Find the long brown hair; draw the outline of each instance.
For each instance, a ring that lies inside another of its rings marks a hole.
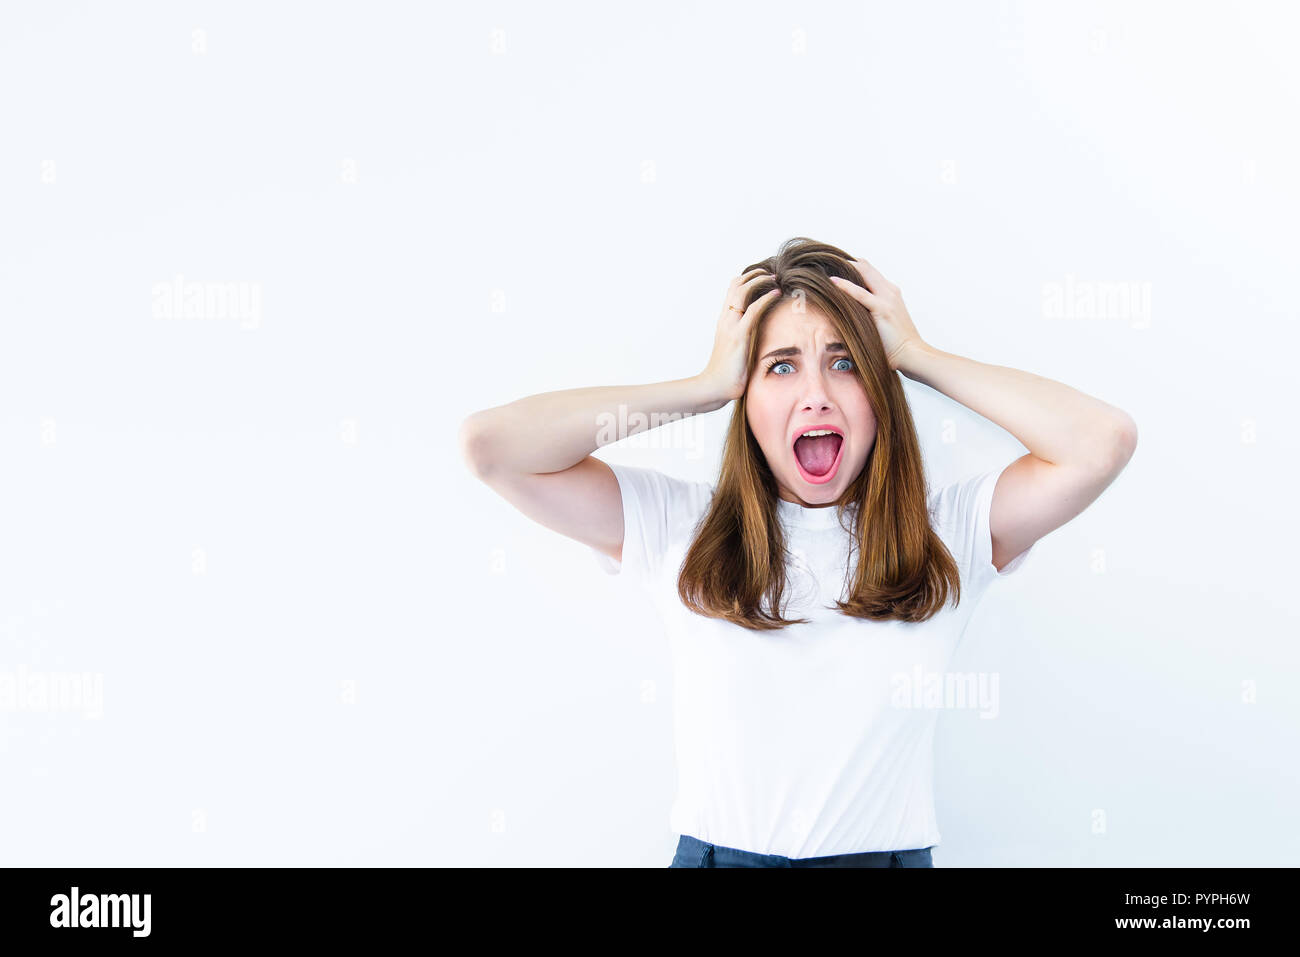
[[[876,325],[865,307],[829,282],[832,274],[862,284],[850,255],[831,245],[798,236],[785,242],[775,256],[743,268],[742,273],[761,267],[774,278],[753,284],[744,307],[779,284],[780,300],[790,296],[825,315],[845,345],[878,423],[874,445],[861,471],[834,506],[842,527],[847,516],[853,523],[849,563],[858,557],[845,601],[835,601],[843,615],[872,620],[924,621],[940,611],[951,596],[955,605],[960,599],[959,571],[951,555],[930,524],[920,447],[910,409],[897,373],[889,367]],[[720,474],[709,510],[696,529],[678,578],[680,601],[697,614],[726,620],[752,630],[776,630],[808,619],[784,619],[787,543],[779,515],[776,481],[747,422],[747,393],[737,400],[725,441]],[[753,371],[768,312],[754,324],[747,365]]]

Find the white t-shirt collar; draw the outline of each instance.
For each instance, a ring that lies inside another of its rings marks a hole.
[[[834,505],[818,507],[807,507],[778,498],[777,503],[778,513],[787,526],[817,529],[839,527],[838,510]],[[851,503],[848,507],[850,516],[856,503]]]

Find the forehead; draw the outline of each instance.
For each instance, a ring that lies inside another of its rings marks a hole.
[[[821,342],[838,337],[838,332],[826,316],[810,306],[805,306],[805,312],[797,312],[793,302],[783,299],[765,315],[759,346],[760,350],[800,344],[805,341]]]

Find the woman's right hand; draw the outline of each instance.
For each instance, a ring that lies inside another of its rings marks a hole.
[[[771,274],[759,267],[731,280],[723,303],[722,312],[717,324],[712,354],[706,367],[699,378],[707,380],[723,402],[738,399],[745,393],[749,375],[748,361],[749,341],[754,323],[781,294],[777,287],[754,300],[746,310],[740,311],[753,284],[772,279]]]

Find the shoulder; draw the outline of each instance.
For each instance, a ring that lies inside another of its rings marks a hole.
[[[999,467],[978,472],[937,486],[927,486],[927,505],[931,516],[937,525],[950,529],[963,527],[975,516],[978,506],[986,499],[991,501],[993,491],[1003,467]]]
[[[978,583],[995,578],[1008,576],[1023,565],[1030,550],[1023,552],[999,571],[992,563],[992,535],[990,523],[991,506],[998,480],[1007,466],[1003,465],[973,473],[935,488],[926,494],[934,529],[951,553],[961,569],[963,578]]]
[[[705,481],[684,479],[653,468],[618,464],[609,465],[619,483],[625,506],[629,506],[646,516],[661,516],[667,525],[700,517],[712,501],[715,483]]]
[[[664,556],[690,539],[712,502],[714,483],[684,479],[653,468],[608,463],[619,484],[623,514],[622,568],[627,577],[645,579],[656,573],[663,563]],[[597,558],[607,572],[618,573],[621,565],[610,558]]]

